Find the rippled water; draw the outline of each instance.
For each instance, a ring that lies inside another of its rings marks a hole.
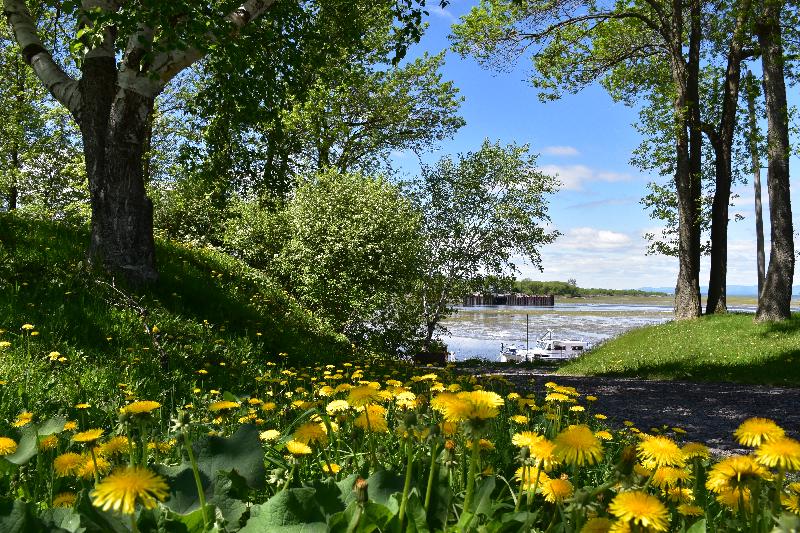
[[[456,313],[444,323],[451,333],[443,338],[457,360],[479,357],[496,360],[502,343],[525,347],[526,341],[526,313],[529,318],[529,337],[532,345],[536,338],[551,330],[559,338],[579,339],[594,343],[616,336],[633,328],[666,322],[672,318],[672,307],[664,305],[636,305],[614,304],[558,303],[552,308],[504,306],[459,307]]]

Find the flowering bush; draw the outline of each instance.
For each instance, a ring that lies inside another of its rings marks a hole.
[[[769,419],[746,419],[734,434],[737,441],[754,452],[715,460],[703,444],[683,441],[686,433],[678,428],[654,428],[644,433],[630,423],[613,430],[594,408],[595,397],[583,395],[573,388],[547,382],[545,396],[520,395],[503,378],[460,376],[450,371],[383,366],[375,362],[295,368],[268,362],[261,367],[248,395],[220,392],[209,383],[197,387],[186,401],[138,399],[132,390],[123,386],[118,398],[99,398],[46,415],[27,405],[1,432],[0,531],[248,531],[311,531],[362,532],[379,531],[584,531],[788,531],[800,524],[800,485],[793,476],[800,468],[800,444]]]

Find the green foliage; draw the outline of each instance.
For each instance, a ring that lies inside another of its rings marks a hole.
[[[346,332],[351,339],[360,337],[373,327],[376,314],[390,310],[393,303],[403,299],[418,276],[421,244],[419,231],[421,219],[408,200],[402,197],[398,188],[381,178],[366,177],[360,174],[342,174],[330,171],[316,176],[300,186],[288,206],[285,215],[289,225],[289,238],[279,257],[281,268],[291,290],[303,304],[312,309],[338,331]],[[385,322],[376,325],[387,326]]]
[[[569,282],[553,281],[536,281],[525,278],[524,279],[513,282],[513,290],[526,294],[539,295],[553,294],[558,296],[577,297],[610,296],[662,296],[666,293],[659,293],[647,292],[639,290],[621,290],[594,288],[583,288]]]
[[[165,238],[201,246],[210,245],[218,246],[222,243],[225,224],[230,215],[227,201],[223,192],[214,183],[210,183],[195,175],[190,175],[179,179],[169,185],[151,189],[151,196],[154,206],[154,229],[156,233]]]
[[[276,261],[290,237],[289,232],[290,228],[286,210],[281,206],[264,205],[256,200],[244,200],[236,198],[230,206],[230,217],[225,223],[225,231],[223,239],[225,249],[251,266],[264,271],[278,273],[280,269]]]
[[[426,240],[426,254],[425,269],[418,292],[425,320],[426,333],[425,344],[429,344],[441,318],[447,313],[447,304],[453,297],[482,287],[487,277],[501,278],[516,272],[513,256],[521,256],[536,266],[540,265],[539,247],[554,241],[559,232],[549,232],[543,227],[549,220],[547,213],[547,196],[557,191],[558,181],[535,170],[535,158],[528,153],[528,146],[502,145],[485,140],[478,151],[460,154],[455,158],[447,156],[434,165],[424,167],[420,178],[410,184],[411,193],[423,215],[423,233]]]
[[[110,285],[111,280],[87,269],[83,264],[87,230],[5,213],[0,216],[0,342],[11,343],[0,350],[0,380],[15,376],[29,381],[23,387],[0,387],[0,418],[13,419],[22,408],[46,409],[57,404],[77,405],[117,389],[122,382],[135,394],[170,404],[209,377],[220,375],[220,385],[232,391],[250,382],[249,368],[288,353],[291,360],[339,358],[351,352],[348,342],[306,311],[270,278],[219,252],[166,241],[157,242],[162,279],[150,289],[133,291]],[[40,334],[33,337],[19,327],[29,322]],[[50,358],[50,352],[58,352],[63,362]],[[152,375],[163,375],[163,381],[149,379]],[[228,368],[242,369],[233,374]]]
[[[756,324],[750,314],[708,315],[697,320],[669,322],[665,324],[637,329],[605,342],[582,357],[565,365],[559,372],[575,374],[626,376],[656,379],[687,379],[705,381],[734,381],[746,383],[765,383],[797,386],[800,382],[800,319],[798,315],[782,324]]]

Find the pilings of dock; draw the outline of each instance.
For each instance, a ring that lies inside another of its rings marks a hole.
[[[554,295],[529,295],[517,293],[499,294],[491,294],[473,293],[463,297],[462,302],[463,306],[499,305],[522,306],[551,307],[555,306],[555,299]]]

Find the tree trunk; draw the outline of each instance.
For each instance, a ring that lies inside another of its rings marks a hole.
[[[16,149],[12,152],[12,166],[15,172],[13,176],[8,195],[8,211],[16,210],[18,206],[18,200],[19,192],[16,172],[18,172],[20,168],[19,159],[19,155]]]
[[[755,207],[756,252],[759,302],[763,288],[765,276],[765,263],[763,217],[761,184],[760,163],[758,144],[758,129],[755,102],[755,79],[749,71],[746,76],[747,82],[747,95],[749,136],[748,143],[752,164]]]
[[[678,244],[679,252],[679,271],[675,292],[675,319],[695,318],[701,315],[701,303],[699,285],[700,255],[700,227],[699,220],[702,135],[699,112],[699,77],[700,25],[699,0],[692,0],[691,25],[688,61],[684,61],[683,50],[680,42],[673,43],[672,63],[673,81],[676,87],[675,111],[676,115],[676,172],[675,177],[679,216]],[[675,24],[675,34],[679,36],[682,23],[679,19]],[[677,10],[675,16],[681,16]]]
[[[771,247],[769,264],[755,319],[761,321],[789,319],[795,258],[794,251],[790,193],[788,111],[784,74],[783,52],[780,21],[782,0],[766,0],[761,17],[756,26],[756,31],[762,55],[763,86],[765,98],[768,129],[768,168],[767,183],[769,199],[771,230]]]
[[[715,153],[715,192],[712,207],[711,246],[711,259],[706,314],[721,313],[727,312],[726,292],[727,278],[727,248],[730,198],[732,181],[732,153],[741,78],[742,47],[744,28],[749,16],[751,5],[751,0],[741,0],[737,5],[739,10],[735,27],[729,46],[723,91],[722,105],[718,135],[718,145],[714,147]]]
[[[87,58],[84,62],[81,89],[83,106],[78,118],[83,140],[92,209],[91,239],[89,259],[120,275],[133,284],[152,282],[157,279],[153,233],[153,206],[145,191],[142,166],[149,116],[152,112],[154,100],[116,85],[117,72],[114,57]]]

